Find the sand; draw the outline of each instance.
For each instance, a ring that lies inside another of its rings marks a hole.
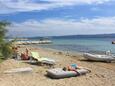
[[[86,67],[90,69],[91,71],[91,73],[82,76],[76,77],[67,78],[61,79],[52,79],[46,76],[46,70],[50,69],[50,67],[46,66],[34,65],[26,63],[22,61],[18,61],[13,59],[9,59],[5,61],[0,64],[0,86],[115,86],[115,62],[111,63],[97,62],[93,62],[85,61],[83,57],[80,55],[73,55],[67,54],[60,52],[59,52],[52,50],[43,49],[39,48],[35,48],[31,46],[21,46],[20,50],[19,48],[19,53],[23,52],[26,49],[24,48],[28,48],[31,51],[35,51],[39,52],[41,56],[48,57],[49,57],[56,60],[56,65],[54,66],[55,68],[60,67],[65,67],[69,65],[70,64],[75,63],[79,65],[80,66]],[[30,73],[20,73],[14,74],[16,73],[10,74],[4,74],[3,72],[6,70],[14,68],[19,68],[21,67],[29,67],[33,68],[33,71]]]

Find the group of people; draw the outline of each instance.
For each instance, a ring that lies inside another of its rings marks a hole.
[[[24,60],[29,60],[30,59],[29,56],[29,51],[26,47],[25,52],[22,52],[21,55],[21,59]]]
[[[27,47],[24,52],[22,52],[20,56],[18,49],[20,47],[12,47],[13,54],[13,58],[16,59],[29,60],[30,59],[29,56],[29,51]]]

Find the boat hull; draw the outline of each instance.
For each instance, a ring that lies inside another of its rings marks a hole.
[[[102,55],[94,54],[87,53],[83,54],[84,58],[88,60],[97,61],[104,61],[108,62],[115,61],[115,57],[110,55]]]

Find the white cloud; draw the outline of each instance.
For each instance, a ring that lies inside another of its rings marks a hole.
[[[92,6],[91,11],[101,11],[101,8],[97,7],[93,7]]]
[[[68,3],[72,4],[76,4],[74,3],[79,4],[85,4],[83,3],[87,4],[91,4],[94,3],[101,4],[105,2],[112,1],[110,0],[43,0],[45,1],[49,1],[59,3],[63,3],[68,4],[66,3],[70,4]]]
[[[10,27],[9,28],[9,32],[10,30],[9,34],[13,36],[44,36],[61,35],[71,35],[76,34],[74,35],[79,34],[96,34],[111,33],[115,33],[115,17],[107,17],[109,18],[101,17],[103,18],[87,19],[81,19],[80,21],[68,20],[53,19],[49,19],[41,21],[40,22],[35,20],[28,20],[24,22],[20,23],[12,23],[14,24]]]
[[[35,2],[38,0],[0,0],[0,14],[5,14],[17,12],[22,12],[37,11],[35,10],[39,11],[42,10],[46,10],[50,9],[55,8],[66,6],[78,5],[83,4],[102,4],[106,2],[112,1],[114,0],[42,0],[42,3]]]

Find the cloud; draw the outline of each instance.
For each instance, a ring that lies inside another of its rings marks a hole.
[[[0,0],[0,14],[6,14],[18,12],[24,12],[37,11],[46,10],[60,7],[67,6],[79,5],[84,4],[101,4],[112,1],[114,0],[44,0],[40,1],[36,0]]]
[[[32,20],[28,20],[24,22],[20,23],[13,23],[12,26],[8,27],[9,31],[9,35],[12,36],[22,36],[20,37],[27,36],[45,36],[62,35],[69,35],[86,34],[96,34],[111,33],[115,33],[115,17],[109,17],[107,18],[103,17],[99,17],[101,18],[89,19],[81,19],[80,21],[70,20],[54,19],[48,19],[40,21]]]
[[[93,4],[91,3],[101,4],[112,0],[43,0],[45,1],[49,1],[58,3],[69,4]]]
[[[93,7],[92,6],[91,11],[101,11],[101,8],[97,7]]]

